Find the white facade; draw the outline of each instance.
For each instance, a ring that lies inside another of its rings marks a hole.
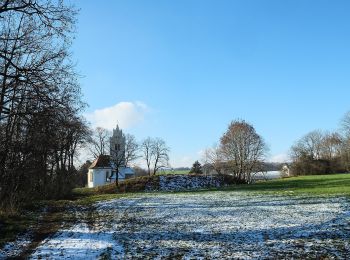
[[[91,188],[107,184],[108,182],[107,178],[110,177],[112,170],[109,166],[108,168],[97,168],[89,169],[88,176],[88,187]]]
[[[88,188],[92,188],[104,185],[115,182],[115,173],[112,177],[112,168],[110,167],[104,167],[102,168],[93,168],[89,169],[88,174]],[[134,170],[129,167],[123,167],[119,169],[118,177],[118,181],[124,181],[124,180],[134,176],[135,173]]]

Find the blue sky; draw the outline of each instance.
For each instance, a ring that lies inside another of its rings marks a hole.
[[[350,1],[248,1],[206,1],[202,0],[150,1],[103,1],[82,0],[74,3],[80,9],[76,38],[72,49],[79,73],[83,75],[81,82],[84,99],[89,105],[85,113],[93,125],[101,125],[109,128],[117,122],[128,132],[133,134],[140,140],[147,136],[162,137],[171,148],[171,165],[176,166],[188,166],[200,157],[200,151],[213,145],[225,131],[230,121],[239,118],[251,122],[270,147],[269,159],[284,158],[292,144],[303,135],[314,129],[336,130],[342,117],[350,108]]]

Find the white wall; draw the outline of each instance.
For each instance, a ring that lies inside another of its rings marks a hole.
[[[111,182],[107,182],[106,177],[106,172],[108,171],[110,177],[112,173],[112,168],[95,168],[93,169],[89,169],[88,176],[88,187],[91,188],[103,185],[110,183]],[[123,181],[125,180],[125,176],[129,174],[129,176],[134,176],[134,172],[131,168],[125,167],[127,168],[120,168],[119,171],[118,177],[118,181]],[[93,176],[93,180],[91,182],[90,178],[90,174],[94,175]],[[115,182],[115,174],[112,179],[112,182]]]
[[[108,171],[110,176],[111,172],[111,169],[109,168],[95,168],[93,169],[89,169],[89,176],[91,172],[93,176],[93,180],[91,181],[88,175],[88,187],[91,188],[99,186],[104,185],[107,183],[106,178],[106,172]]]

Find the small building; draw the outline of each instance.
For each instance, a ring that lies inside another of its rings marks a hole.
[[[110,183],[116,182],[116,165],[118,165],[118,182],[135,176],[135,171],[131,168],[126,166],[125,159],[125,150],[126,140],[125,135],[117,124],[116,129],[113,129],[113,134],[110,139],[110,155],[101,155],[97,157],[89,168],[88,175],[88,187],[92,188]]]
[[[88,173],[88,187],[91,188],[104,185],[111,183],[116,183],[116,171],[111,162],[109,155],[101,155],[90,165]],[[118,182],[134,177],[135,173],[133,169],[129,167],[120,167],[118,170]]]
[[[281,176],[284,177],[290,177],[290,170],[288,166],[288,165],[285,164],[281,169]]]

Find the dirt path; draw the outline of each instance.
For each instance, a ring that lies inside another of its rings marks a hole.
[[[282,258],[331,258],[350,259],[350,205],[346,198],[305,198],[281,196],[251,196],[247,193],[229,192],[210,192],[210,193],[164,194],[143,195],[101,202],[95,204],[96,210],[91,212],[80,212],[79,221],[71,227],[62,229],[54,235],[42,242],[31,256],[32,259],[167,259],[183,259]]]

